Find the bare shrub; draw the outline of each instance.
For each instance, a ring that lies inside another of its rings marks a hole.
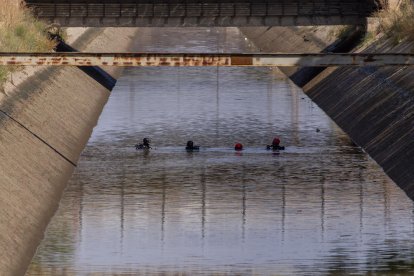
[[[402,0],[398,7],[394,8],[386,8],[379,12],[375,15],[380,19],[379,31],[385,33],[389,37],[397,44],[405,40],[414,41],[414,7],[410,0]]]
[[[56,44],[55,42],[49,40],[45,31],[47,25],[42,22],[37,20],[33,15],[30,9],[25,6],[24,1],[18,0],[0,0],[0,52],[45,52],[52,51]],[[0,66],[0,87],[5,82],[9,73],[19,69],[14,66]]]

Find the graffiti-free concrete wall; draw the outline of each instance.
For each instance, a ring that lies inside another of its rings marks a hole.
[[[0,238],[0,275],[20,275],[24,274],[51,218],[57,209],[62,194],[67,182],[88,139],[109,96],[110,92],[75,66],[63,68],[42,68],[33,72],[12,89],[5,89],[1,95],[0,106]],[[80,50],[89,51],[127,51],[137,29],[108,29],[102,30],[90,29],[82,32],[77,41]],[[107,69],[115,78],[120,74],[119,69]]]

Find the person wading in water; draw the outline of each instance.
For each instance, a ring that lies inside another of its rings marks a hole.
[[[194,142],[190,140],[191,141],[188,141],[185,149],[189,152],[196,151],[198,151],[200,148],[200,146],[198,146],[194,145]]]
[[[285,147],[284,146],[280,146],[280,142],[281,142],[279,138],[277,137],[276,136],[273,140],[271,145],[267,145],[266,148],[268,150],[285,150]]]
[[[145,149],[152,149],[150,145],[150,141],[149,138],[145,138],[144,137],[143,142],[144,143],[135,145],[136,150]]]

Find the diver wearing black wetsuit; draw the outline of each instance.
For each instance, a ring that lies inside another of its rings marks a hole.
[[[266,148],[268,150],[275,150],[273,151],[280,150],[285,150],[285,147],[284,146],[280,146],[280,139],[276,137],[276,138],[273,139],[272,144],[273,145],[267,145]]]
[[[200,146],[195,146],[193,141],[189,140],[191,141],[188,141],[185,149],[188,151],[198,151],[200,148]]]
[[[150,140],[148,138],[144,138],[143,141],[143,142],[144,143],[135,145],[136,150],[145,149],[152,149],[150,145]]]

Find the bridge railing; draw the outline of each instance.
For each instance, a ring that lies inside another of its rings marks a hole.
[[[338,1],[332,1],[327,5],[322,1],[313,0],[304,3],[296,1],[273,3],[232,2],[224,3],[149,3],[56,3],[39,3],[32,1],[27,1],[27,5],[33,8],[37,16],[42,17],[145,17],[193,17],[204,16],[208,17],[245,16],[320,16],[338,16],[355,15],[366,16],[373,12],[373,7],[362,1],[354,1],[350,2]]]
[[[347,0],[343,1],[335,0],[301,0],[285,1],[281,0],[265,1],[247,1],[239,0],[233,1],[229,0],[220,2],[216,1],[178,1],[171,3],[173,1],[136,1],[132,2],[126,1],[110,1],[96,2],[75,0],[66,2],[27,0],[27,5],[33,9],[37,17],[48,19],[59,19],[61,20],[73,18],[93,18],[97,19],[104,18],[114,19],[123,18],[127,19],[170,18],[246,18],[244,17],[260,19],[266,18],[301,17],[310,17],[314,18],[323,17],[337,17],[341,18],[350,17],[354,17],[355,24],[361,23],[356,19],[368,16],[375,10],[375,6],[368,1]],[[279,21],[269,20],[268,24],[278,24]],[[348,22],[353,22],[351,18]]]

